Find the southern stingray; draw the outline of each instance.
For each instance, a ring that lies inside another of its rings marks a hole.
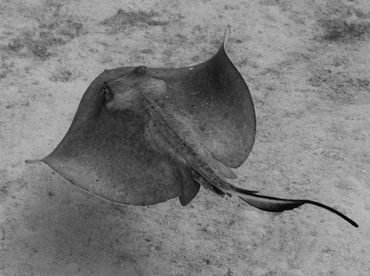
[[[148,68],[144,66],[119,68],[105,71],[92,82],[83,96],[68,132],[54,151],[45,158],[28,162],[42,161],[74,185],[99,197],[115,203],[134,205],[152,205],[177,197],[183,206],[187,205],[197,194],[201,186],[221,196],[228,195],[235,195],[247,203],[264,211],[279,212],[293,209],[307,203],[324,208],[338,215],[354,226],[358,226],[354,221],[336,210],[318,202],[307,200],[284,199],[260,195],[257,191],[245,190],[232,185],[227,179],[235,179],[236,175],[231,168],[237,168],[242,165],[251,152],[255,140],[256,128],[256,117],[251,94],[243,78],[226,54],[225,47],[230,31],[227,27],[224,41],[217,53],[207,61],[194,66],[176,69]]]

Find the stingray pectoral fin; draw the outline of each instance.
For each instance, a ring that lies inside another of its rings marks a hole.
[[[358,227],[358,224],[343,214],[336,210],[328,206],[318,202],[309,200],[284,199],[266,196],[254,194],[245,194],[243,195],[238,195],[241,199],[252,206],[265,211],[274,212],[281,212],[294,209],[304,204],[311,204],[323,208],[332,212],[336,214],[348,222],[355,227]]]

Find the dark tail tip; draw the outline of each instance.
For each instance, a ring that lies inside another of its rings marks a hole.
[[[334,213],[339,216],[345,220],[353,226],[357,228],[360,226],[354,221],[342,213],[333,208],[318,202],[309,200],[302,200],[306,203],[318,206],[328,210]]]

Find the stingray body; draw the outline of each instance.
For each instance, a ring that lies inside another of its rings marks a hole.
[[[181,204],[185,206],[196,196],[201,186],[219,195],[236,195],[253,206],[266,211],[279,212],[295,208],[305,203],[313,204],[334,212],[355,226],[355,222],[332,208],[317,202],[306,200],[290,200],[259,195],[256,191],[245,190],[234,186],[227,180],[237,178],[231,168],[237,168],[246,160],[251,151],[255,140],[256,124],[255,112],[250,92],[242,77],[225,53],[225,45],[229,32],[227,28],[224,42],[217,53],[210,59],[202,63],[191,67],[175,69],[148,68],[144,66],[119,68],[105,71],[93,81],[83,96],[71,126],[63,140],[51,154],[40,160],[45,163],[73,184],[84,190],[114,203],[136,205],[150,205],[166,201],[172,198],[179,197]]]

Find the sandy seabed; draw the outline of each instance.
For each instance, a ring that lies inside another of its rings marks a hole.
[[[0,275],[229,275],[283,276],[316,275],[370,275],[370,2],[366,0],[326,0],[300,1],[255,0],[173,1],[167,0],[117,1],[14,1],[0,0],[0,219]],[[231,37],[226,51],[249,86],[255,103],[258,126],[257,139],[250,157],[236,172],[239,178],[234,184],[263,194],[288,198],[308,198],[333,206],[356,221],[361,226],[356,229],[335,215],[312,206],[304,206],[293,211],[275,214],[258,211],[235,198],[223,199],[202,190],[192,203],[183,209],[177,199],[151,207],[116,206],[80,191],[44,165],[25,165],[24,159],[44,157],[54,149],[68,129],[82,95],[94,78],[104,70],[124,66],[145,65],[149,67],[186,67],[207,60],[219,49],[226,24],[231,24]]]

